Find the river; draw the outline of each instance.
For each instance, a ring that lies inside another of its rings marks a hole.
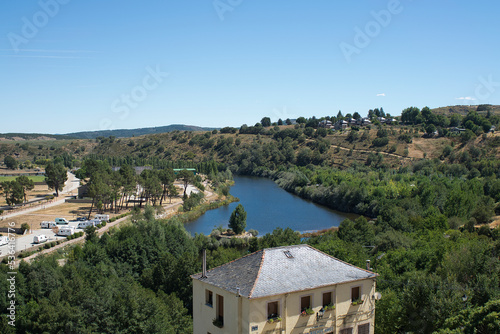
[[[285,228],[289,227],[295,231],[305,232],[325,229],[338,225],[345,219],[353,215],[338,212],[316,204],[289,193],[279,187],[272,180],[265,178],[241,176],[234,176],[235,185],[231,187],[230,193],[234,196],[239,198],[241,202],[237,202],[207,212],[195,221],[185,224],[185,229],[192,234],[199,233],[210,234],[213,229],[220,225],[227,228],[230,215],[238,204],[242,204],[247,214],[247,223],[246,230],[255,229],[262,235],[272,232],[277,227]]]

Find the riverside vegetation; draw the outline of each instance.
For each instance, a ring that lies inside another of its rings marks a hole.
[[[61,267],[54,256],[44,257],[31,264],[22,263],[17,278],[17,327],[8,326],[5,312],[0,329],[2,333],[85,332],[192,333],[190,312],[192,301],[190,275],[201,270],[200,250],[208,248],[208,267],[215,267],[258,249],[305,242],[340,259],[362,267],[367,259],[371,259],[372,269],[381,275],[376,284],[383,297],[377,304],[375,333],[491,333],[500,331],[497,315],[500,310],[499,275],[500,230],[489,225],[499,212],[500,190],[499,136],[485,131],[498,124],[498,116],[485,105],[462,116],[447,115],[413,107],[404,110],[398,125],[371,124],[371,128],[353,128],[333,133],[317,126],[320,119],[299,118],[297,125],[270,125],[265,118],[260,124],[203,133],[181,132],[125,139],[101,138],[92,142],[75,142],[61,148],[67,159],[55,157],[67,165],[88,165],[84,158],[107,165],[151,165],[155,169],[178,167],[195,167],[214,180],[224,180],[232,173],[270,177],[286,190],[335,209],[363,215],[354,221],[346,220],[335,230],[306,238],[289,229],[278,229],[259,238],[218,239],[215,235],[189,237],[178,218],[155,221],[153,208],[147,205],[143,215],[136,214],[134,222],[101,236],[88,235],[86,245],[76,247],[67,254],[67,264]],[[7,267],[1,266],[0,295],[7,296]],[[463,126],[465,130],[455,136],[449,126]],[[427,148],[418,158],[416,142]],[[6,311],[8,299],[2,296],[0,307]],[[227,194],[228,188],[221,181],[219,191]],[[85,155],[79,148],[78,156],[72,148],[86,146]],[[371,110],[373,116],[381,115],[381,109]],[[42,159],[36,155],[31,163],[39,163]],[[2,152],[10,151],[12,147],[4,147]],[[343,117],[340,113],[333,120]]]

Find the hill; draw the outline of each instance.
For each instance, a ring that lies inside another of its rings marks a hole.
[[[144,135],[165,133],[175,131],[211,131],[216,128],[198,127],[198,126],[175,124],[166,126],[145,128],[129,129],[105,130],[93,131],[89,131],[70,133],[65,135],[77,139],[94,139],[98,137],[106,137],[113,136],[119,138],[125,138]]]
[[[32,133],[9,133],[1,134],[0,132],[0,141],[12,140],[16,141],[21,140],[39,140],[44,141],[49,140],[72,139],[72,137],[65,135],[44,134]]]
[[[437,114],[446,115],[448,116],[452,114],[458,114],[464,117],[470,111],[476,111],[480,114],[486,114],[489,110],[492,114],[496,115],[500,115],[500,105],[480,104],[482,105],[460,105],[441,107],[430,110]]]

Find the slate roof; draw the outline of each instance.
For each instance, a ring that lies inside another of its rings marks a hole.
[[[239,287],[241,296],[249,298],[260,298],[268,296],[305,290],[363,279],[374,278],[379,274],[359,268],[328,255],[308,245],[288,246],[265,249],[251,254],[231,262],[207,271],[207,278],[201,278],[201,273],[190,276],[193,278],[236,294]]]

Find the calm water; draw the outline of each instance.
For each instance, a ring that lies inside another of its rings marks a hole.
[[[234,176],[235,185],[229,190],[233,196],[238,197],[240,201],[207,212],[197,220],[185,225],[186,229],[193,234],[198,233],[210,234],[213,229],[220,225],[227,228],[230,215],[239,203],[243,205],[247,214],[247,225],[246,230],[255,229],[262,235],[271,232],[277,227],[289,227],[296,231],[304,232],[324,229],[339,225],[344,219],[352,215],[337,212],[302,199],[285,191],[277,186],[272,180],[265,178]]]

